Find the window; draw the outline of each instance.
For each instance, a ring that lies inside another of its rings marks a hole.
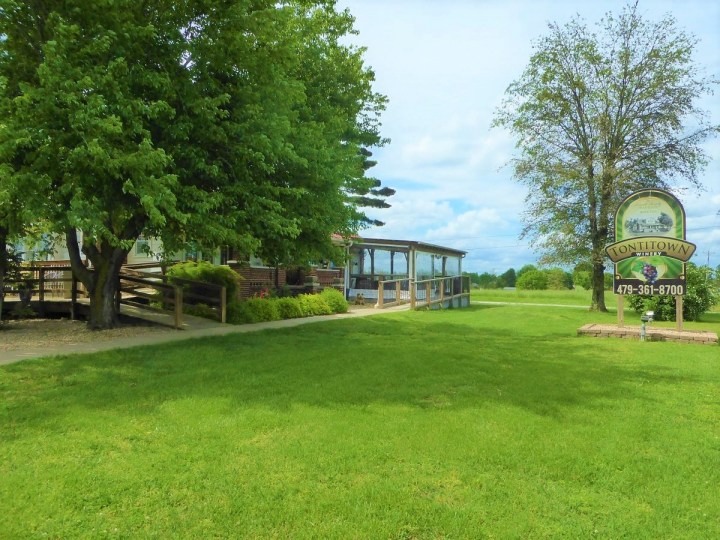
[[[135,254],[138,255],[147,256],[149,253],[149,241],[141,234],[136,241],[135,246]]]

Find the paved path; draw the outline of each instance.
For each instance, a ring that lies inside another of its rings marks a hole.
[[[511,302],[503,301],[470,301],[471,305],[492,305],[511,306],[515,305],[520,306],[551,307],[575,308],[580,309],[589,310],[589,306],[585,305],[556,304],[534,303]]]
[[[289,328],[307,324],[327,321],[376,315],[392,312],[409,310],[409,304],[383,309],[364,308],[360,309],[351,309],[348,313],[324,316],[317,316],[260,323],[239,325],[222,324],[211,320],[183,315],[183,330],[170,329],[166,332],[153,334],[142,334],[134,337],[124,338],[93,343],[84,343],[52,347],[41,347],[16,351],[3,352],[0,358],[0,365],[13,363],[28,359],[59,355],[92,353],[110,350],[167,343],[182,340],[212,336],[221,336],[230,334],[243,333],[271,329]],[[142,318],[153,318],[144,311]]]

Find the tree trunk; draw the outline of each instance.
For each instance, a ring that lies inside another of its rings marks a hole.
[[[118,291],[118,279],[119,267],[113,270],[113,265],[108,261],[103,258],[100,268],[94,268],[94,282],[92,287],[88,289],[90,296],[90,315],[88,321],[89,328],[94,329],[104,329],[117,327],[119,324],[119,314],[116,308],[115,298]]]
[[[3,318],[4,296],[4,284],[8,265],[7,246],[7,232],[4,228],[0,228],[0,323],[2,323]]]
[[[92,329],[107,329],[117,327],[119,323],[119,314],[116,308],[115,300],[119,283],[119,273],[128,251],[105,243],[99,247],[83,245],[83,250],[93,264],[93,268],[89,269],[83,264],[77,242],[77,233],[75,229],[71,229],[66,232],[66,239],[72,270],[77,279],[83,283],[90,295],[90,314],[87,326]]]
[[[592,267],[592,297],[590,310],[595,311],[606,312],[608,311],[605,303],[604,270],[605,268],[602,261],[593,260]]]

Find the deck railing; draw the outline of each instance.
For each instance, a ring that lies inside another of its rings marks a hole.
[[[78,297],[86,294],[84,287],[74,278],[69,265],[33,265],[22,267],[22,276],[15,280],[6,275],[3,281],[3,294],[5,298],[15,296],[19,298],[22,303],[27,304],[32,301],[33,295],[38,294],[36,303],[42,317],[45,313],[45,305],[50,296],[54,301],[61,300],[70,300],[70,317],[75,318],[76,308]]]
[[[453,306],[457,307],[469,305],[470,291],[470,276],[446,276],[416,281],[409,278],[380,281],[378,285],[378,299],[375,307],[381,308],[394,306],[409,302],[412,309],[423,307],[444,306]]]
[[[202,303],[214,311],[218,320],[222,323],[226,323],[227,307],[227,290],[225,286],[209,283],[195,281],[175,277],[171,278],[163,274],[134,270],[130,272],[123,272],[120,276],[120,291],[126,293],[125,298],[121,298],[120,302],[141,307],[148,307],[132,300],[133,297],[143,298],[150,303],[161,303],[163,307],[170,305],[176,314],[176,319],[181,316],[184,304]]]
[[[121,303],[147,309],[159,311],[172,311],[174,315],[174,324],[176,328],[182,328],[183,303],[191,300],[205,304],[216,312],[218,320],[226,323],[227,301],[227,292],[224,286],[210,284],[175,278],[171,281],[167,276],[135,270],[131,272],[120,272],[118,292],[115,300],[118,312]],[[78,299],[88,296],[85,287],[75,278],[69,265],[32,265],[22,267],[22,277],[18,279],[10,279],[7,275],[3,281],[3,292],[5,297],[17,297],[21,302],[30,303],[43,315],[48,301],[67,301],[70,305],[70,317],[76,319]],[[155,309],[154,304],[161,306]],[[37,300],[32,299],[36,295]]]
[[[411,302],[411,296],[412,280],[409,278],[402,278],[398,279],[382,280],[378,282],[378,298],[375,307],[380,308],[395,306],[404,303]]]

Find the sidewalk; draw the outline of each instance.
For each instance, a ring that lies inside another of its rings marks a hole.
[[[86,354],[116,349],[121,349],[167,343],[183,340],[205,337],[251,332],[269,329],[289,328],[314,323],[351,318],[363,317],[408,310],[409,304],[383,309],[366,308],[362,309],[351,309],[348,313],[322,316],[317,316],[260,323],[239,325],[224,324],[205,319],[183,315],[183,330],[177,330],[170,328],[165,332],[158,334],[148,334],[94,343],[85,343],[53,347],[41,346],[31,349],[3,352],[0,361],[0,365],[15,363],[27,359],[73,354]]]

